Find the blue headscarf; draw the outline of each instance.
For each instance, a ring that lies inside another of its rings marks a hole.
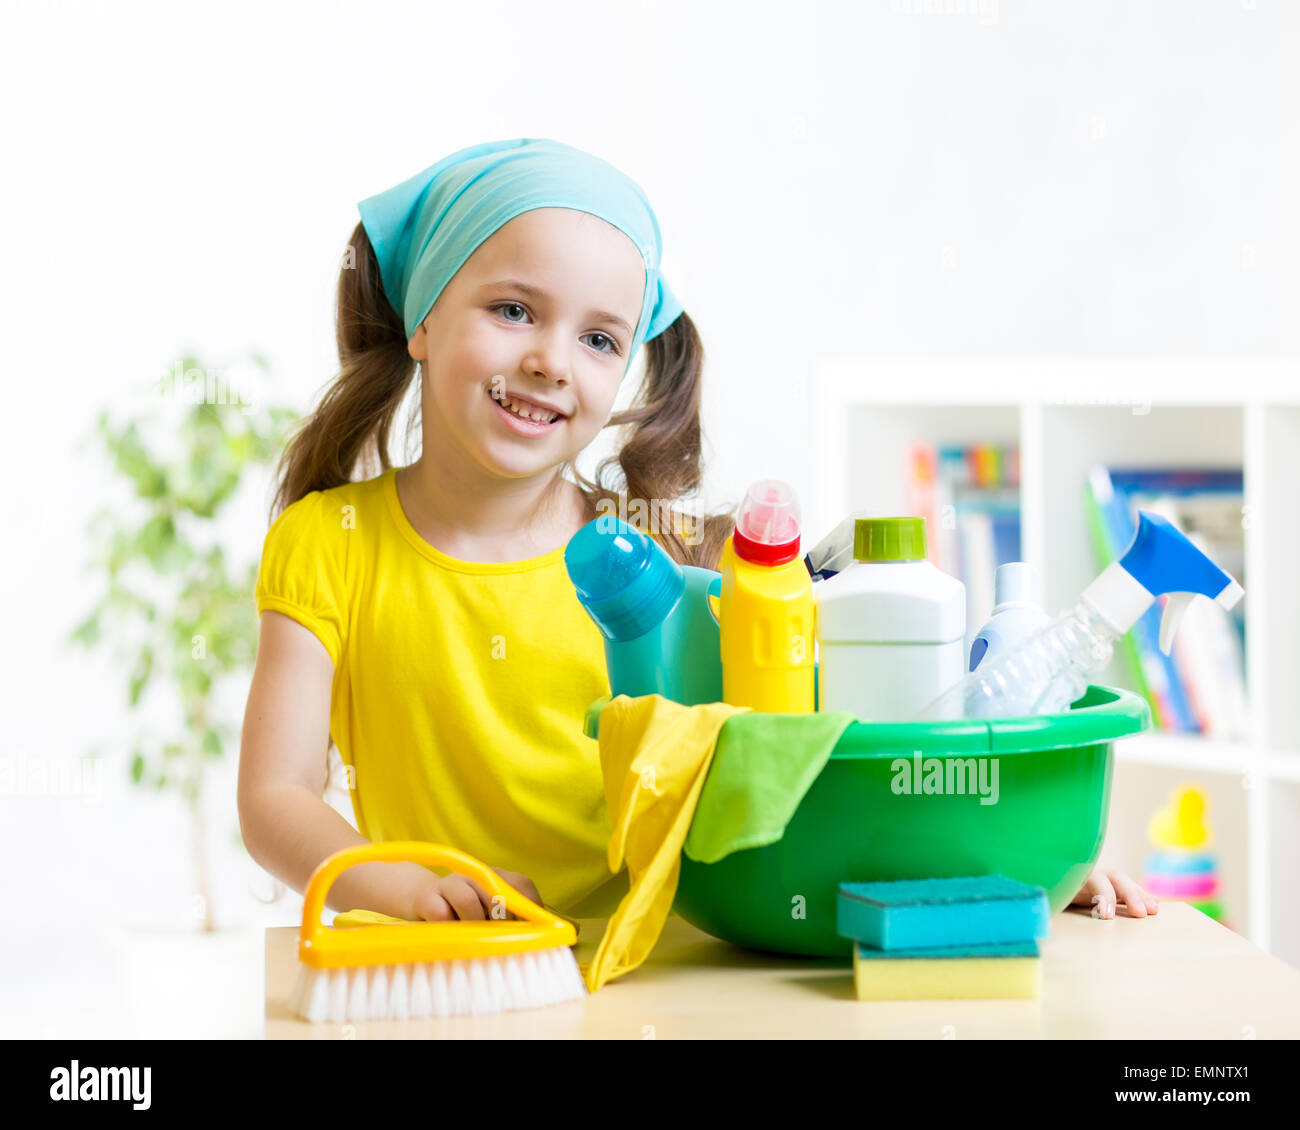
[[[643,305],[628,355],[628,369],[641,343],[658,335],[682,313],[682,308],[659,272],[662,250],[659,226],[641,187],[608,163],[571,146],[547,139],[514,139],[471,146],[452,154],[408,180],[358,204],[363,225],[377,257],[385,293],[402,318],[408,340],[420,326],[445,287],[474,251],[506,222],[527,211],[553,206],[594,214],[624,232],[640,250],[646,272]]]

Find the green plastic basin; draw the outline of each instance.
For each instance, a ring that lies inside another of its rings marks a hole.
[[[835,931],[836,891],[842,881],[876,881],[998,873],[1046,889],[1053,914],[1063,909],[1080,889],[1100,851],[1106,828],[1115,739],[1145,730],[1151,715],[1144,699],[1127,691],[1092,685],[1067,713],[995,720],[939,723],[855,723],[848,726],[778,842],[703,865],[684,854],[674,911],[710,935],[749,948],[798,955],[850,957],[852,945]],[[935,784],[942,770],[945,792],[901,792],[903,786]],[[996,800],[991,787],[996,764]]]

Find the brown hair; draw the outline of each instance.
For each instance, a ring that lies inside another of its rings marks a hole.
[[[734,523],[731,511],[686,519],[672,506],[698,490],[702,473],[700,410],[703,347],[693,321],[683,312],[666,330],[645,344],[645,377],[633,407],[612,414],[606,426],[631,428],[616,454],[602,460],[589,480],[569,462],[560,473],[570,472],[587,500],[589,513],[613,513],[655,538],[676,561],[714,569]],[[366,479],[390,469],[389,440],[397,412],[415,384],[416,364],[409,355],[403,323],[384,293],[378,264],[363,225],[358,224],[351,237],[350,258],[339,274],[335,328],[341,368],[313,413],[299,423],[280,458],[271,517],[312,491],[329,489],[353,481],[354,471]],[[406,437],[408,451],[419,420],[418,406],[408,418]],[[621,481],[611,485],[602,481],[612,469]]]

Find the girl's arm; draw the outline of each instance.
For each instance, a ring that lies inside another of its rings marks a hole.
[[[343,848],[368,842],[322,798],[328,774],[329,719],[333,664],[324,646],[311,631],[287,616],[267,609],[261,616],[256,663],[244,720],[238,780],[238,810],[245,847],[260,866],[297,891],[303,892],[314,869],[327,857]],[[333,910],[366,909],[402,918],[420,920],[427,898],[426,889],[439,880],[418,863],[365,863],[345,870],[331,886],[326,903]]]

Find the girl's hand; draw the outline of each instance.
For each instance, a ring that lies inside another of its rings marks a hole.
[[[495,907],[493,899],[474,879],[453,872],[445,877],[432,879],[416,896],[414,907],[414,919],[428,921],[485,920],[495,917],[515,918],[514,914],[504,913],[504,907]],[[541,897],[532,881],[524,875],[499,868],[491,868],[507,883],[535,903],[542,906]]]
[[[1138,883],[1125,874],[1094,869],[1081,890],[1070,904],[1076,906],[1091,906],[1093,918],[1111,918],[1115,916],[1117,904],[1122,901],[1126,906],[1129,916],[1141,918],[1158,913],[1158,898],[1144,891]]]

